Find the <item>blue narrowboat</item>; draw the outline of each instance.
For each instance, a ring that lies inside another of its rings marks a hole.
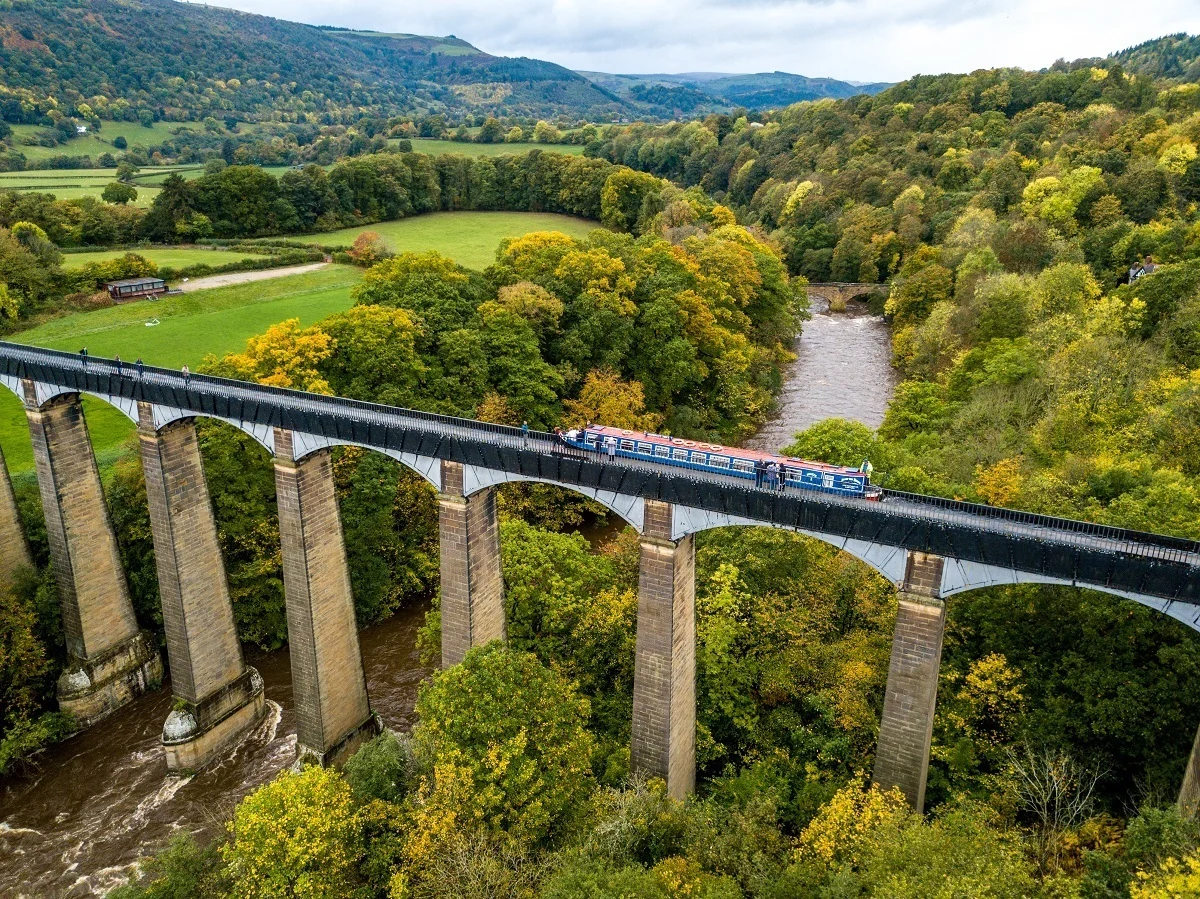
[[[774,463],[782,480],[778,488],[801,488],[878,500],[883,490],[870,484],[870,465],[865,460],[861,468],[844,467],[773,454],[600,425],[590,425],[585,428],[557,433],[564,443],[575,448],[600,454],[660,463],[739,478],[762,484],[764,467]]]

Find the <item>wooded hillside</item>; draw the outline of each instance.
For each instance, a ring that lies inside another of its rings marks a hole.
[[[316,27],[224,9],[164,0],[1,0],[0,5],[0,119],[37,123],[44,113],[37,101],[50,95],[61,105],[84,103],[101,118],[136,120],[142,111],[174,121],[233,115],[251,121],[278,110],[291,119],[313,113],[332,123],[368,110],[387,114],[412,111],[500,111],[513,115],[606,118],[627,105],[570,70],[541,60],[493,57],[458,39],[372,33]]]

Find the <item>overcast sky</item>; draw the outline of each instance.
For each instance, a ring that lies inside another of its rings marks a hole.
[[[384,31],[439,35],[454,34],[495,55],[538,57],[578,69],[626,73],[705,71],[756,72],[776,70],[861,81],[902,79],[912,75],[1012,65],[1038,69],[1060,59],[1103,55],[1164,34],[1185,31],[1200,33],[1200,0],[902,0],[424,0],[214,0],[214,4],[304,22]]]

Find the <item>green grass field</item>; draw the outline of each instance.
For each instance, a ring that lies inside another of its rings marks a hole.
[[[210,353],[219,355],[244,349],[247,339],[288,318],[299,318],[305,326],[351,306],[350,291],[361,275],[358,269],[336,265],[317,272],[188,294],[156,301],[132,304],[64,317],[8,338],[12,341],[74,352],[85,345],[93,356],[120,356],[130,363],[140,356],[148,364],[176,367],[186,364],[194,368]],[[33,470],[31,442],[20,402],[8,390],[0,390],[0,445],[13,475]],[[102,466],[118,457],[134,426],[123,414],[99,400],[83,399],[92,440]],[[146,328],[145,321],[156,317],[161,324]]]
[[[58,199],[76,199],[86,196],[99,197],[106,186],[117,179],[115,169],[81,169],[77,170],[40,170],[0,173],[0,190],[8,189],[52,194]],[[161,181],[172,170],[164,168],[148,168],[139,173],[135,185],[139,196],[134,205],[148,207],[160,190],[154,184],[155,180]],[[193,170],[197,175],[201,170],[197,167],[179,168],[181,175]]]
[[[51,193],[58,199],[76,199],[86,196],[99,197],[107,185],[117,179],[115,169],[80,169],[76,170],[40,170],[0,173],[0,191],[4,189]],[[170,167],[150,167],[140,170],[133,181],[139,195],[134,205],[145,208],[149,207],[159,192],[159,186],[170,174],[178,174],[188,180],[199,177],[203,174],[203,167],[196,165]],[[277,177],[288,171],[288,166],[265,167],[265,170]]]
[[[217,266],[260,257],[256,254],[237,251],[231,251],[202,247],[152,247],[108,251],[64,254],[63,267],[68,270],[81,268],[88,263],[106,261],[119,258],[130,252],[136,253],[150,260],[160,267],[184,268],[203,263]]]
[[[118,157],[122,151],[113,146],[113,142],[119,135],[125,138],[129,149],[146,149],[157,146],[174,137],[180,129],[203,134],[203,125],[195,122],[156,122],[149,129],[137,123],[104,121],[98,134],[89,133],[57,146],[49,147],[22,144],[23,139],[34,138],[38,131],[47,130],[41,126],[27,125],[13,125],[13,146],[30,161],[37,161],[58,156],[88,156],[97,157],[108,152]],[[252,131],[256,126],[252,124],[241,124],[240,132]]]
[[[584,149],[582,145],[551,144],[540,144],[529,142],[489,144],[480,144],[430,139],[411,139],[413,151],[430,155],[442,155],[455,153],[472,156],[521,155],[535,149],[550,152],[572,155],[581,155]],[[399,140],[393,140],[388,142],[395,145]]]
[[[435,250],[470,268],[482,269],[493,263],[498,244],[505,237],[519,236],[535,231],[558,231],[582,239],[599,226],[594,222],[569,216],[543,213],[499,212],[452,212],[427,214],[397,221],[381,223],[310,236],[327,245],[351,245],[358,234],[367,231],[377,232],[388,246],[395,252]]]

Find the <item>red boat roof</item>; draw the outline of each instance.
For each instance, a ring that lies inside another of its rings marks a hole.
[[[762,461],[792,462],[832,472],[861,473],[857,468],[840,466],[749,449],[730,447],[698,441],[686,440],[645,432],[635,431],[608,426],[590,425],[584,430],[602,436],[610,436],[627,439],[631,438],[650,443],[677,446],[691,450],[705,450],[711,452],[718,452],[739,458]]]

